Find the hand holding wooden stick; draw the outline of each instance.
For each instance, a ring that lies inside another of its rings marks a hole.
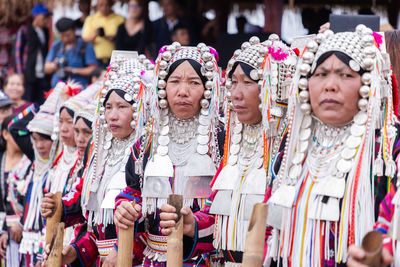
[[[172,230],[171,234],[168,235],[167,246],[167,267],[179,267],[183,266],[183,219],[181,214],[181,210],[183,205],[183,196],[179,195],[171,194],[168,199],[168,204],[176,208],[177,215],[178,213],[177,223]]]
[[[117,263],[117,267],[131,267],[132,265],[132,254],[133,250],[134,234],[134,225],[130,226],[126,229],[119,228],[118,237],[118,250]],[[131,204],[133,208],[135,204],[134,200]]]
[[[46,219],[46,245],[50,244],[51,240],[52,242],[53,235],[55,232],[55,228],[56,224],[60,222],[62,214],[62,193],[60,192],[56,192],[52,197],[56,204],[55,210],[52,216]]]

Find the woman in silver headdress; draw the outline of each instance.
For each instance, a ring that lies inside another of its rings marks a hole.
[[[71,245],[76,250],[69,250],[71,253],[66,261],[78,260],[83,266],[92,266],[95,262],[99,265],[115,264],[116,258],[116,252],[113,247],[117,240],[116,229],[113,223],[113,213],[115,197],[126,186],[124,168],[130,153],[130,148],[135,142],[135,129],[138,119],[137,115],[134,111],[142,96],[148,83],[149,72],[153,65],[143,56],[138,57],[136,53],[124,53],[120,55],[114,54],[101,93],[98,112],[94,123],[93,139],[87,151],[87,163],[81,179],[76,182],[71,192],[63,198],[63,217],[67,226],[79,223],[88,223],[81,226],[77,236]],[[43,207],[51,213],[54,207]]]
[[[159,228],[159,210],[167,201],[169,194],[183,194],[185,204],[195,210],[201,208],[210,192],[209,184],[218,167],[223,143],[223,134],[219,122],[219,97],[220,75],[217,63],[218,56],[215,50],[203,44],[193,47],[182,46],[178,43],[174,43],[161,49],[156,62],[154,84],[154,91],[150,91],[148,95],[150,105],[150,133],[142,136],[140,140],[133,148],[133,152],[126,166],[126,179],[128,187],[117,199],[115,218],[116,225],[124,228],[129,225],[141,215],[144,219],[144,225],[140,223],[135,245],[134,260],[136,264],[141,262],[142,254],[144,254],[143,266],[165,266],[167,245],[167,237],[162,235]],[[146,239],[146,245],[143,252],[143,247],[140,243],[141,235]],[[137,204],[133,209],[127,200],[135,200]]]
[[[213,193],[203,210],[193,214],[188,210],[181,210],[184,216],[184,234],[192,239],[192,243],[187,242],[191,250],[190,258],[203,253],[208,253],[215,248],[222,253],[212,260],[213,264],[226,264],[223,266],[240,266],[245,245],[246,234],[253,205],[267,200],[270,194],[268,187],[274,175],[275,170],[271,168],[274,157],[278,150],[286,125],[285,119],[288,91],[297,60],[296,54],[279,40],[278,36],[274,34],[266,41],[261,44],[257,37],[252,37],[249,42],[243,43],[241,49],[237,50],[228,64],[226,84],[229,110],[226,114],[228,118],[224,158],[221,172],[213,178],[212,185]],[[175,224],[176,215],[172,206],[164,205],[161,213],[163,233],[167,235]]]
[[[270,200],[270,206],[280,213],[280,222],[279,233],[273,236],[271,243],[275,249],[270,256],[280,258],[284,266],[290,264],[298,266],[339,266],[345,264],[349,255],[348,247],[353,244],[360,245],[365,234],[373,229],[379,206],[396,175],[396,163],[399,145],[398,125],[393,110],[390,62],[383,43],[383,37],[362,25],[358,25],[355,32],[334,33],[329,30],[308,43],[299,63],[298,74],[293,84],[296,89],[290,97],[289,110],[289,129],[280,171],[274,182],[274,191]],[[387,228],[378,223],[374,228],[382,232],[387,232]]]

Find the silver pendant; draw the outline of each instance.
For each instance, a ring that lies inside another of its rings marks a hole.
[[[165,126],[163,126],[160,131],[160,135],[168,135],[169,131],[169,126],[167,125]]]
[[[234,134],[240,134],[242,131],[243,127],[242,123],[237,123],[239,124],[236,124],[233,130]]]
[[[358,137],[350,135],[346,141],[346,146],[350,148],[356,148],[361,144],[362,138],[360,137]]]
[[[263,166],[264,161],[263,157],[256,159],[255,163],[255,167],[258,168],[264,167]]]
[[[201,115],[199,117],[199,123],[204,126],[208,126],[210,123],[210,121],[208,117]]]
[[[131,102],[133,100],[131,95],[130,95],[127,93],[124,94],[124,98],[127,102]]]
[[[208,133],[208,127],[203,125],[199,125],[198,129],[198,133],[201,135],[207,135]]]
[[[297,154],[296,152],[292,160],[292,163],[298,165],[296,164],[301,164],[303,162],[305,155],[306,154],[302,153],[297,152]]]
[[[357,113],[354,118],[354,122],[359,125],[363,125],[366,124],[368,118],[368,114],[365,112],[361,111]]]
[[[168,153],[168,148],[167,146],[163,146],[161,145],[157,147],[157,153],[162,156],[166,156]]]
[[[137,159],[137,161],[135,163],[135,173],[140,176],[144,175],[143,174],[143,163],[142,159]]]
[[[290,167],[289,174],[289,178],[293,179],[297,179],[300,175],[302,170],[302,166],[300,165],[294,165]]]
[[[239,144],[241,140],[242,136],[241,134],[234,134],[232,137],[232,143],[235,144]]]
[[[311,134],[311,129],[309,128],[303,128],[305,129],[301,129],[300,132],[300,139],[301,141],[305,141],[308,140]]]
[[[305,153],[305,152],[308,148],[308,143],[309,145],[308,141],[300,141],[297,148],[297,152]]]
[[[107,150],[111,148],[111,141],[106,141],[104,144],[103,148]]]
[[[357,150],[354,148],[345,147],[342,151],[341,153],[341,157],[346,160],[348,160],[353,159],[355,155]]]
[[[203,145],[207,145],[209,142],[209,137],[206,135],[198,135],[197,139],[198,143],[198,144]]]
[[[343,159],[340,159],[337,163],[336,168],[337,166],[337,169],[341,172],[346,173],[350,171],[352,166],[352,161]]]
[[[209,150],[207,145],[198,145],[197,148],[197,152],[202,155],[203,155],[207,154],[208,150]]]
[[[238,160],[238,156],[236,155],[230,155],[228,160],[228,164],[231,165],[236,165],[236,164]]]
[[[230,153],[234,155],[237,155],[239,153],[240,147],[238,144],[235,144],[231,146],[230,149]]]
[[[303,118],[301,125],[301,128],[306,129],[306,128],[310,128],[312,121],[312,117],[309,115],[305,115]]]
[[[170,140],[168,135],[160,135],[158,138],[158,144],[162,146],[168,146]]]
[[[353,124],[351,127],[351,134],[354,136],[362,136],[365,130],[365,126],[363,125]]]
[[[161,109],[161,116],[167,116],[168,114],[168,110],[170,109],[166,108],[165,109]]]
[[[169,121],[169,117],[168,116],[164,116],[161,121],[161,125],[165,126],[168,125]]]
[[[109,131],[107,131],[105,136],[105,140],[107,141],[111,141],[113,137],[111,132]]]
[[[201,115],[208,116],[209,115],[209,111],[207,107],[207,109],[202,108],[201,111]]]

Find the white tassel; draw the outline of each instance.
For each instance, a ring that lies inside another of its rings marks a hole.
[[[385,175],[389,177],[394,177],[394,176],[396,172],[396,164],[393,159],[390,159],[386,164]]]
[[[380,153],[379,153],[377,158],[375,159],[374,164],[373,171],[374,169],[374,175],[379,176],[383,176],[383,167],[384,165],[382,157]]]

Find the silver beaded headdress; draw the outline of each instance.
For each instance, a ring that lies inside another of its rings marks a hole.
[[[308,84],[309,75],[315,70],[318,58],[328,52],[335,51],[343,52],[350,57],[349,67],[354,71],[358,72],[361,68],[365,71],[361,76],[362,85],[359,90],[360,99],[358,101],[359,112],[355,115],[350,125],[350,133],[345,140],[344,148],[335,164],[335,170],[321,182],[313,188],[313,194],[320,196],[325,196],[346,201],[343,208],[339,232],[341,244],[338,248],[340,257],[335,260],[339,262],[346,261],[348,240],[351,243],[360,241],[374,219],[370,217],[371,212],[355,208],[355,217],[348,216],[350,208],[354,206],[360,207],[364,205],[373,207],[370,179],[374,175],[382,176],[384,163],[386,167],[385,176],[393,177],[396,171],[396,165],[392,158],[392,151],[395,134],[394,122],[395,118],[392,106],[391,74],[389,58],[385,50],[384,38],[363,25],[358,25],[355,32],[334,33],[330,30],[318,35],[307,44],[300,58],[292,86],[294,89],[290,96],[288,109],[289,125],[285,148],[284,156],[278,176],[274,181],[273,193],[269,201],[277,206],[292,207],[296,192],[295,186],[303,170],[303,162],[307,154],[313,121]],[[381,144],[390,144],[381,146],[372,168],[371,166],[375,151],[375,129],[381,130]],[[356,231],[352,233],[348,232],[350,225],[355,225]]]
[[[218,56],[216,50],[201,43],[195,47],[181,46],[178,42],[174,42],[173,44],[162,48],[156,61],[154,76],[153,93],[150,100],[152,118],[154,121],[154,131],[158,139],[152,140],[157,143],[153,147],[157,147],[157,154],[165,157],[168,153],[168,146],[169,140],[168,135],[169,131],[168,122],[168,114],[169,110],[167,101],[166,82],[170,66],[176,61],[184,59],[190,59],[198,62],[201,66],[201,73],[206,79],[204,86],[205,88],[203,96],[200,102],[201,110],[198,119],[199,123],[197,152],[202,155],[209,153],[215,162],[219,162],[219,156],[218,147],[216,139],[216,133],[218,125],[219,94],[220,80],[220,72],[217,64]]]
[[[98,81],[88,86],[84,91],[65,102],[63,106],[70,108],[74,111],[74,122],[75,124],[78,117],[82,117],[93,123],[95,118],[96,107],[99,100],[99,95],[103,85],[100,81]]]
[[[263,125],[266,132],[267,136],[277,136],[276,121],[284,117],[286,113],[286,105],[289,93],[289,89],[295,69],[297,61],[297,55],[291,49],[281,42],[276,34],[271,34],[266,42],[260,42],[259,38],[254,36],[249,41],[242,44],[241,48],[235,51],[233,57],[229,60],[228,64],[225,87],[228,89],[227,96],[229,100],[232,94],[228,91],[232,88],[232,81],[231,77],[233,68],[236,62],[242,62],[254,68],[250,71],[250,78],[258,82],[260,89],[260,96],[261,103],[259,107],[263,115]],[[228,100],[225,113],[228,114],[227,109],[233,107],[232,103]]]

